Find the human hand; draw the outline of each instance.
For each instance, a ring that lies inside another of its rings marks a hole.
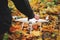
[[[39,20],[39,15],[35,14],[34,18],[37,20]]]

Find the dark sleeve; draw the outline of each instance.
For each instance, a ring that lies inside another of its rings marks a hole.
[[[33,12],[28,1],[29,0],[12,0],[14,3],[16,7],[19,11],[27,16],[28,16],[29,19],[33,18],[34,16]]]

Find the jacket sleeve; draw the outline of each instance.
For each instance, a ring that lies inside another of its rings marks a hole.
[[[27,16],[28,16],[29,20],[30,19],[34,17],[34,14],[29,4],[28,0],[12,0],[14,3],[16,7],[19,11]]]

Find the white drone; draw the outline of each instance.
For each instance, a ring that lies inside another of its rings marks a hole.
[[[28,22],[28,18],[23,18],[15,19],[15,21],[18,21],[23,22],[22,27],[23,29],[24,22],[27,22],[31,24],[29,24],[30,26],[30,32],[32,29],[32,25],[37,22],[41,22],[41,23],[45,22],[49,22],[48,18],[49,20],[48,16],[49,17],[48,15],[45,20],[43,19],[36,20],[35,18],[29,19],[29,20]],[[13,16],[13,18],[17,18],[17,16]],[[40,25],[40,27],[41,27],[41,26]]]

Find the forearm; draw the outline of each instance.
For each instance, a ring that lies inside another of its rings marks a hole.
[[[27,16],[28,16],[29,19],[33,18],[34,16],[33,12],[29,4],[28,0],[12,0],[14,3],[17,9],[21,12]]]

